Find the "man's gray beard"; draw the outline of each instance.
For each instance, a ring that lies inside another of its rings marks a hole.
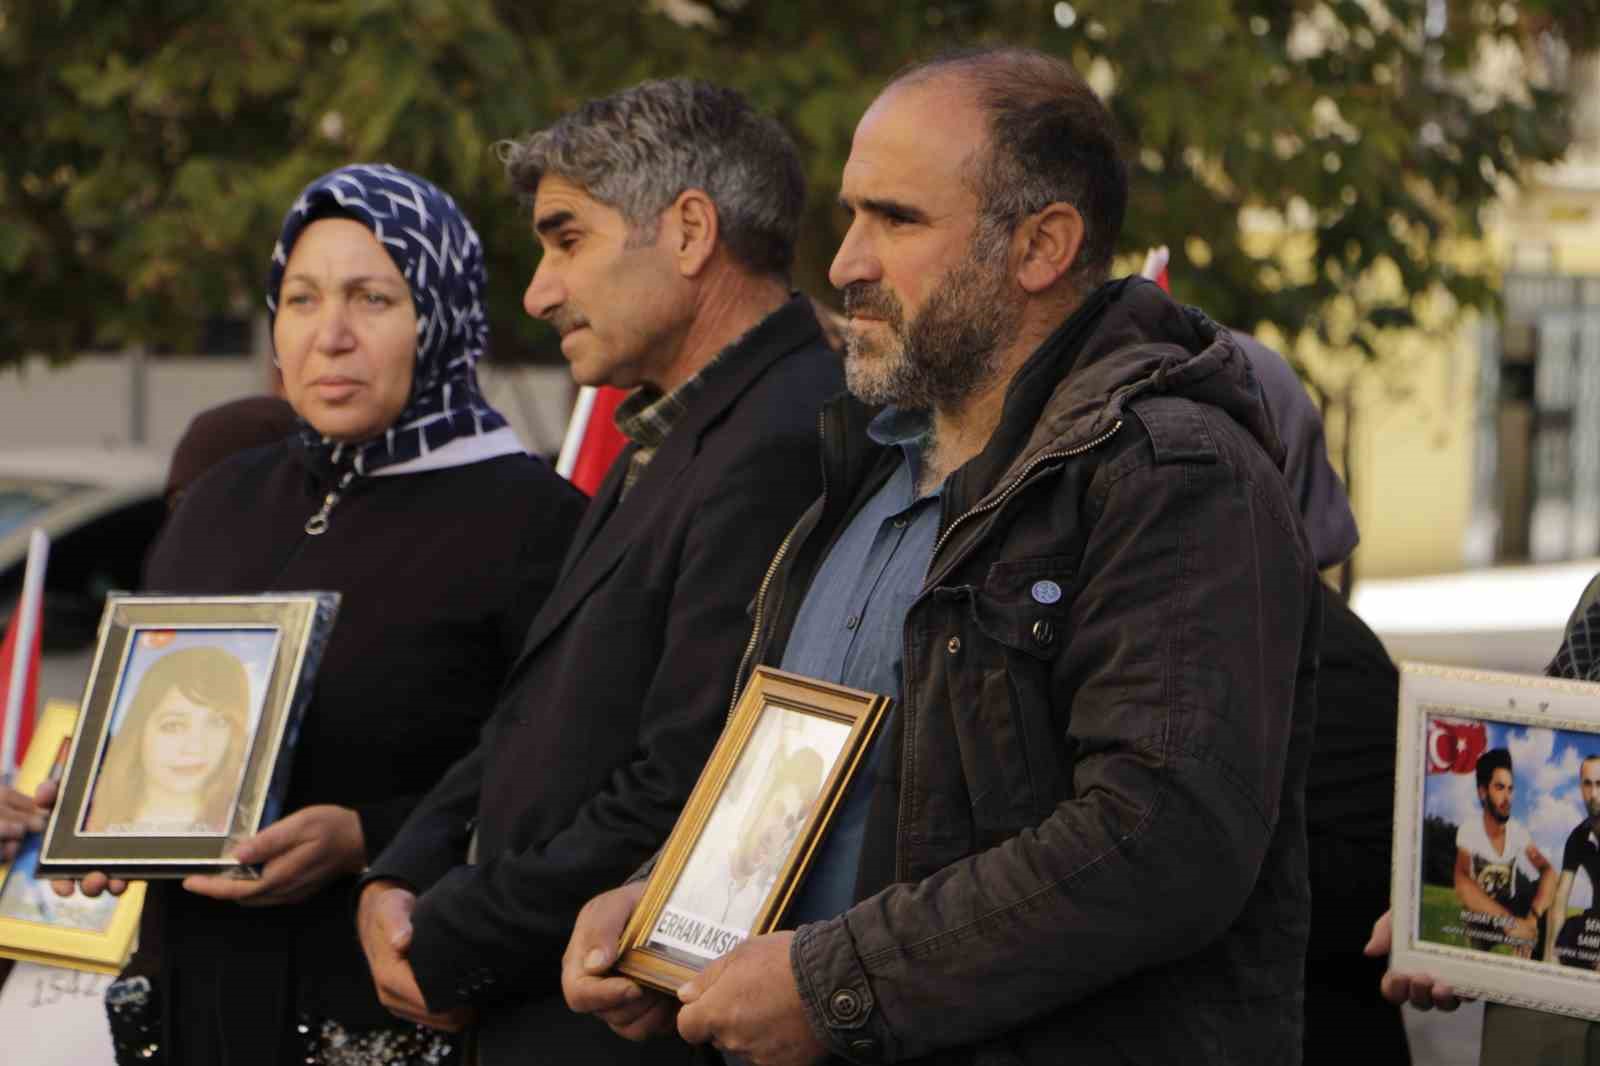
[[[889,337],[880,350],[864,355],[860,336],[853,330],[847,331],[844,365],[847,388],[855,398],[869,404],[891,404],[911,410],[952,410],[996,378],[999,352],[1015,340],[1020,324],[1022,301],[1006,290],[1005,243],[977,241],[966,257],[946,274],[917,315],[907,325],[899,315],[884,324]]]

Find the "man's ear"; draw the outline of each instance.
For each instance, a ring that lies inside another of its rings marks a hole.
[[[690,188],[681,193],[667,211],[672,223],[669,233],[680,274],[686,278],[696,277],[703,271],[715,252],[720,232],[716,206],[703,190]]]
[[[1030,294],[1043,293],[1070,273],[1082,248],[1085,232],[1082,216],[1072,204],[1056,202],[1029,216],[1017,227],[1013,247],[1021,250],[1016,274],[1019,285]]]

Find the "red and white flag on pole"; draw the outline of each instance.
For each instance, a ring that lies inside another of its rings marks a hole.
[[[49,540],[42,531],[35,529],[31,535],[22,591],[0,647],[0,778],[8,782],[13,779],[19,762],[30,740],[36,715],[41,646],[40,639],[44,576],[49,550]]]
[[[628,395],[625,390],[608,386],[597,387],[583,386],[579,392],[557,463],[557,472],[586,494],[592,496],[597,491],[613,461],[626,445],[626,439],[616,427],[613,416],[619,404]]]
[[[1141,276],[1157,283],[1162,290],[1170,295],[1171,291],[1168,273],[1169,251],[1168,246],[1160,246],[1150,250],[1147,255],[1141,272]]]

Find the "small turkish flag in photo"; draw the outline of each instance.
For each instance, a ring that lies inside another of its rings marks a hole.
[[[1478,759],[1488,747],[1487,727],[1482,721],[1458,721],[1440,718],[1430,718],[1428,726],[1427,753],[1427,773],[1472,773]]]

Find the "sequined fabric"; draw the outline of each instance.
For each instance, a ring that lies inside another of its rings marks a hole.
[[[348,1029],[331,1019],[317,1020],[302,1016],[295,1027],[296,1061],[311,1066],[459,1066],[458,1040],[452,1035],[421,1026],[399,1024],[372,1029]],[[120,978],[107,986],[105,1001],[116,1062],[121,1066],[162,1066],[167,1060],[160,1042],[161,1021],[151,980],[142,976]]]
[[[155,1003],[154,991],[150,979],[142,975],[120,978],[107,985],[104,998],[115,1060],[121,1066],[157,1066],[165,1061],[160,1048],[161,1017]]]
[[[375,1029],[349,1029],[330,1019],[316,1020],[302,1017],[296,1026],[296,1032],[301,1044],[301,1061],[309,1066],[456,1066],[459,1060],[456,1038],[450,1034],[418,1025],[399,1024]]]

